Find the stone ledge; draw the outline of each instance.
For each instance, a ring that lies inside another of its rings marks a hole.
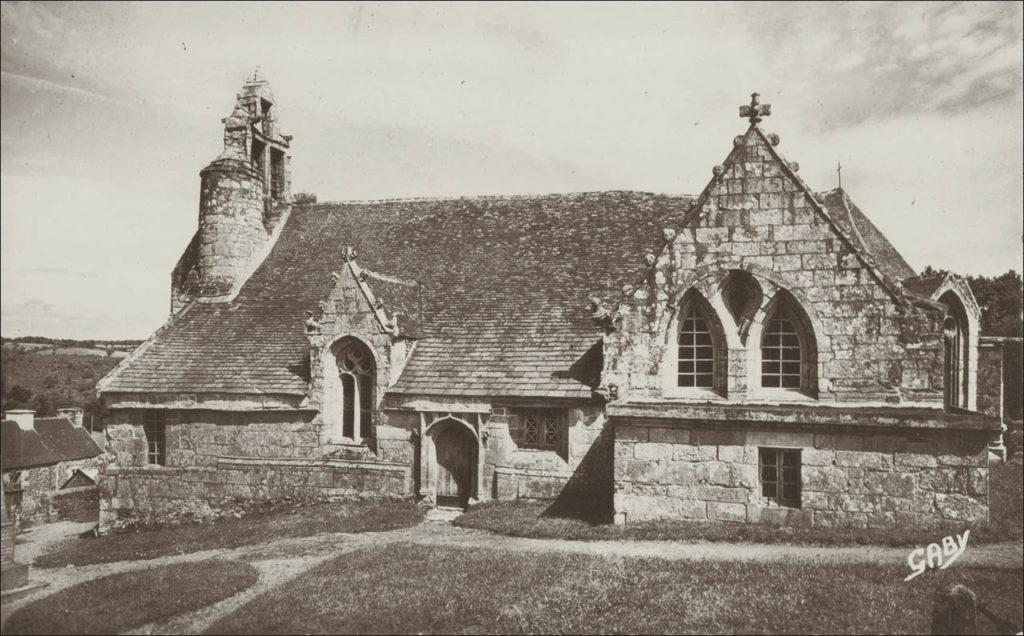
[[[286,458],[217,457],[217,469],[236,467],[296,467],[319,468],[363,468],[373,470],[400,472],[404,474],[411,469],[408,465],[389,462],[358,460]]]
[[[761,426],[787,426],[798,425],[832,427],[841,426],[873,428],[928,429],[998,432],[1001,424],[998,419],[981,413],[961,410],[945,410],[916,407],[882,407],[878,406],[850,407],[799,404],[785,405],[743,404],[692,404],[654,400],[641,402],[609,403],[606,407],[609,420],[617,426],[626,425],[633,427],[666,427],[664,420],[685,420],[688,425],[726,422],[738,424],[755,424]]]

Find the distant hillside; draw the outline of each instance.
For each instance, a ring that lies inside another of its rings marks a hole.
[[[101,405],[94,395],[95,383],[120,361],[120,357],[101,355],[81,355],[50,353],[40,353],[16,349],[5,342],[0,360],[0,383],[2,390],[2,409],[28,408],[36,410],[37,416],[55,416],[57,408],[73,406],[86,409],[86,424],[101,413]]]
[[[16,350],[32,351],[40,353],[105,356],[110,356],[120,358],[125,356],[140,344],[140,340],[88,340],[56,339],[34,336],[13,338],[0,337],[5,351],[12,348]]]

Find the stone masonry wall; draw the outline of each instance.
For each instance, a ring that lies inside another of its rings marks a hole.
[[[920,308],[898,305],[871,265],[859,259],[848,244],[817,209],[818,202],[805,191],[795,176],[796,165],[776,157],[760,131],[753,128],[737,141],[724,166],[718,166],[695,218],[686,227],[666,228],[664,250],[649,256],[652,264],[643,283],[626,289],[629,298],[619,307],[620,327],[606,338],[603,386],[617,385],[620,397],[664,397],[665,373],[662,366],[672,343],[677,309],[687,291],[694,289],[709,302],[728,337],[726,397],[731,400],[750,397],[759,391],[759,337],[766,309],[780,290],[789,292],[806,315],[816,346],[813,364],[817,390],[808,392],[821,401],[934,402],[942,401],[942,346],[940,316],[929,316]],[[720,287],[732,269],[748,272],[763,290],[763,299],[745,343],[737,336],[738,328],[723,301]]]
[[[219,159],[201,172],[201,182],[197,255],[197,269],[199,277],[199,295],[216,296],[228,293],[253,256],[266,241],[268,234],[264,221],[263,178],[248,162],[235,159]]]
[[[117,523],[202,519],[212,517],[263,501],[290,499],[316,500],[346,498],[404,497],[412,494],[412,454],[408,432],[381,426],[378,453],[364,446],[344,452],[319,444],[319,417],[312,411],[227,412],[202,410],[168,411],[166,428],[166,466],[147,465],[143,411],[135,409],[113,410],[106,426],[109,456],[113,461],[100,476],[100,524],[105,529]]]
[[[487,489],[493,498],[550,500],[574,498],[584,501],[609,498],[611,486],[611,444],[605,435],[605,421],[602,408],[591,406],[565,409],[564,433],[557,448],[552,450],[519,449],[509,432],[509,425],[515,426],[524,413],[523,409],[512,406],[496,406],[488,423],[484,473]]]
[[[34,468],[22,471],[22,490],[12,498],[10,492],[6,496],[10,497],[8,505],[15,517],[22,522],[48,522],[62,519],[61,506],[58,498],[65,496],[66,491],[58,490],[76,469],[98,466],[96,460],[86,459],[59,463],[55,465]]]
[[[662,519],[763,523],[787,525],[874,527],[914,526],[943,522],[967,523],[988,520],[988,478],[986,436],[959,432],[875,432],[765,429],[733,430],[650,422],[633,422],[615,425],[615,483],[614,504],[617,523]],[[770,507],[760,493],[758,447],[801,448],[801,508]]]

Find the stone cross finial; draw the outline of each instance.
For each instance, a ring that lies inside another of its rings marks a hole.
[[[744,118],[748,118],[753,125],[760,122],[764,116],[769,116],[771,113],[771,104],[759,104],[759,93],[751,93],[751,104],[740,106],[740,116]]]

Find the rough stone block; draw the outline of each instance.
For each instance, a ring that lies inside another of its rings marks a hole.
[[[837,467],[823,466],[825,467],[808,466],[804,466],[802,470],[802,481],[804,490],[813,490],[825,492],[845,492],[848,487],[848,477],[845,471]]]
[[[937,457],[938,464],[944,466],[977,466],[984,465],[984,455],[978,454],[957,455],[943,454]]]
[[[864,492],[898,497],[910,497],[916,489],[916,482],[913,474],[869,471],[865,475],[863,481]]]
[[[802,506],[808,509],[821,510],[831,510],[836,509],[837,505],[832,494],[828,493],[813,491],[804,491],[802,494]]]
[[[747,443],[751,446],[765,446],[770,447],[774,446],[793,447],[812,447],[814,442],[814,436],[810,433],[804,433],[777,431],[752,431],[747,434]]]
[[[653,428],[649,430],[649,441],[655,443],[682,444],[689,444],[690,440],[690,431],[686,429],[676,428]]]
[[[615,428],[615,437],[616,441],[623,441],[644,442],[648,442],[648,429],[643,427],[617,426]]]
[[[831,466],[837,463],[835,453],[830,450],[821,450],[813,449],[806,449],[801,452],[801,461],[804,466]]]
[[[615,449],[615,458],[630,458],[634,457],[634,450],[636,443],[619,440],[616,440],[614,445]]]
[[[894,462],[896,466],[903,466],[923,468],[933,468],[938,466],[937,458],[933,455],[920,454],[914,453],[896,453],[894,456]]]
[[[855,435],[839,433],[816,433],[814,436],[814,448],[817,449],[833,451],[864,451],[864,437],[860,435]]]
[[[849,466],[880,470],[882,466],[882,460],[880,455],[866,452],[842,451],[836,451],[836,465],[841,466]]]
[[[836,497],[839,506],[842,510],[850,512],[873,512],[881,509],[881,497],[877,495],[866,495],[858,494],[840,493]]]
[[[712,445],[716,446],[725,445],[746,445],[746,431],[740,430],[717,429],[709,428],[694,430],[691,436],[692,441],[700,445]]]
[[[721,462],[715,461],[707,464],[707,482],[713,485],[728,486],[734,485],[732,475],[731,465]]]
[[[745,488],[727,487],[707,485],[701,485],[694,488],[694,498],[710,502],[715,502],[739,504],[748,502],[751,497],[751,491]]]
[[[618,478],[636,482],[647,483],[653,483],[660,474],[663,469],[656,462],[633,459],[620,462],[623,471],[619,475],[619,465],[616,466],[616,472]]]
[[[671,459],[673,455],[673,445],[666,443],[639,443],[635,445],[634,452],[635,458],[639,460],[654,460]]]
[[[718,446],[718,459],[724,462],[740,464],[757,464],[758,460],[757,449],[751,446]]]
[[[730,468],[731,478],[731,485],[751,489],[758,487],[759,483],[758,472],[759,470],[757,464],[732,464]]]
[[[731,503],[709,502],[707,505],[707,516],[709,520],[736,522],[742,522],[746,521],[746,505],[742,503]]]
[[[702,462],[716,460],[718,447],[709,445],[675,445],[673,448],[673,461]]]
[[[934,498],[935,504],[944,519],[962,521],[982,521],[988,519],[988,508],[983,500],[966,495],[937,493]]]
[[[970,468],[968,475],[968,487],[970,494],[983,496],[987,499],[989,492],[989,473],[987,468]]]

